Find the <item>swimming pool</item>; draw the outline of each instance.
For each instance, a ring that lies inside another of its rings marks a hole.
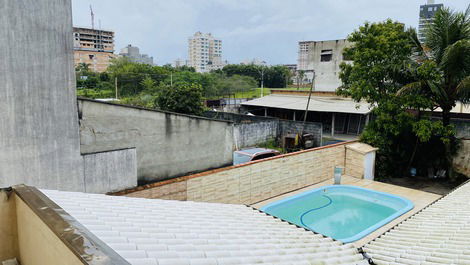
[[[333,186],[326,186],[306,192],[269,204],[260,209],[269,214],[319,233],[336,239],[345,243],[349,243],[361,239],[382,226],[412,209],[414,206],[410,200],[399,196],[358,187],[345,185],[337,185]]]

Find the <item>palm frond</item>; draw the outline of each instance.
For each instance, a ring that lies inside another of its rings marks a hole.
[[[398,90],[396,94],[398,96],[406,95],[411,94],[419,94],[423,89],[423,82],[419,81],[415,82],[414,82],[407,84]]]
[[[427,84],[429,88],[431,93],[437,102],[448,101],[449,99],[450,98],[445,89],[441,84],[438,84],[428,80],[426,83]]]
[[[459,99],[465,104],[466,104],[470,103],[470,76],[468,76],[462,80],[458,85],[456,89],[456,92]]]
[[[441,62],[441,67],[447,74],[451,75],[460,79],[470,74],[470,40],[460,40],[449,46],[445,49]]]
[[[413,56],[416,61],[423,61],[429,59],[422,44],[419,39],[416,30],[417,29],[411,28],[406,32],[409,34],[410,42],[412,46],[413,50]]]

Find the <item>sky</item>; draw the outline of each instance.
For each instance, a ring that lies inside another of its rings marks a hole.
[[[366,21],[373,22],[383,21],[388,18],[405,23],[408,26],[417,27],[418,23],[419,6],[427,0],[397,0],[393,1],[375,0],[73,0],[73,25],[91,27],[90,5],[92,5],[95,16],[95,28],[101,24],[101,28],[115,31],[115,43],[117,52],[128,44],[139,47],[141,52],[154,57],[154,62],[160,65],[174,62],[177,58],[187,59],[187,39],[198,31],[211,33],[223,42],[223,59],[235,63],[256,58],[265,61],[269,64],[295,64],[297,60],[298,41],[307,40],[328,40],[345,38]],[[453,9],[462,11],[466,9],[469,0],[435,0]]]

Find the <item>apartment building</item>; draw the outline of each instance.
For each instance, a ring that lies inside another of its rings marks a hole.
[[[443,4],[435,4],[435,0],[427,0],[427,4],[423,5],[420,6],[419,22],[418,33],[418,37],[420,41],[420,42],[424,43],[426,39],[426,31],[428,27],[428,25],[433,22],[432,21],[435,15],[439,10],[443,8]]]
[[[197,72],[210,72],[211,70],[215,70],[223,68],[227,64],[222,59],[222,41],[215,38],[210,33],[206,33],[196,32],[193,36],[189,38],[188,43],[188,56],[189,54],[188,66],[195,68]]]
[[[139,48],[130,44],[123,48],[118,55],[128,58],[133,62],[139,63],[152,65],[154,64],[153,59],[153,58],[146,54],[141,54]]]
[[[319,91],[334,92],[341,84],[341,80],[339,79],[340,65],[343,62],[348,61],[344,54],[344,48],[349,47],[350,43],[345,39],[339,39],[341,40],[319,41],[300,41],[299,44],[298,58],[297,71],[304,71],[304,79],[301,83],[308,84],[313,82],[315,91]]]
[[[81,27],[73,27],[74,45],[74,60],[75,66],[81,63],[85,63],[89,65],[90,69],[96,72],[105,72],[110,63],[110,60],[117,57],[114,53],[114,31],[103,30]]]
[[[173,67],[177,67],[188,66],[188,60],[184,60],[184,59],[179,58],[175,60],[172,64]]]

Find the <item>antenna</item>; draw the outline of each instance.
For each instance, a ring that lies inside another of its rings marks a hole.
[[[91,5],[90,4],[91,19],[92,25],[92,29],[94,29],[94,15],[93,10]]]

